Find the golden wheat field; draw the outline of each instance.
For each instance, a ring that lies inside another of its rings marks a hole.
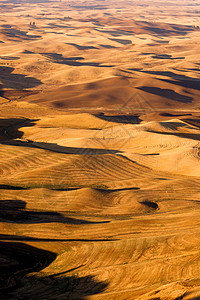
[[[107,0],[76,1],[70,0],[0,0],[0,299],[81,300],[85,299],[106,300],[200,300],[200,49],[200,0],[143,1]]]

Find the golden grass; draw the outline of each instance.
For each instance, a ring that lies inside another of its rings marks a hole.
[[[101,3],[93,1],[88,4],[82,1],[76,3],[56,2],[17,5],[0,2],[0,181],[0,252],[5,284],[10,288],[13,284],[14,290],[9,290],[9,297],[28,299],[42,298],[49,299],[136,299],[141,300],[196,299],[200,296],[199,281],[200,259],[199,244],[200,184],[199,157],[200,126],[199,103],[199,35],[197,6],[190,0],[184,3],[171,1],[167,3],[143,1],[129,2],[121,0],[116,2],[107,0]],[[37,259],[36,266],[28,266],[27,254],[30,261]],[[7,254],[3,251],[6,242],[10,243]],[[0,298],[5,297],[5,291],[0,289]],[[41,255],[41,248],[46,252],[45,260]],[[16,269],[16,260],[18,265],[23,271]],[[23,265],[23,255],[27,265]],[[34,21],[36,26],[29,24]]]

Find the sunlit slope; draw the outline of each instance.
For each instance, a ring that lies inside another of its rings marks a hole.
[[[22,127],[21,130],[23,138],[33,141],[32,145],[64,153],[82,155],[88,155],[88,161],[90,161],[90,156],[97,154],[114,154],[127,157],[131,161],[136,162],[140,165],[158,171],[160,170],[184,175],[199,176],[199,147],[200,133],[198,119],[194,122],[192,118],[187,120],[171,119],[159,122],[157,121],[146,122],[144,121],[139,124],[129,124],[119,123],[120,117],[117,122],[106,121],[108,117],[100,115],[93,116],[88,114],[75,114],[63,117],[57,116],[57,117],[36,121],[35,126],[29,127]],[[134,116],[129,116],[127,122],[135,122]],[[74,125],[77,120],[81,120],[79,122]],[[63,127],[59,129],[59,124]],[[79,132],[75,129],[79,127]]]
[[[175,210],[178,204],[186,208],[190,205],[190,200],[194,206],[199,197],[199,163],[198,146],[199,128],[177,119],[159,122],[143,122],[139,124],[129,124],[119,123],[102,120],[95,116],[87,114],[73,114],[64,116],[42,117],[31,124],[25,120],[17,130],[14,123],[6,131],[10,142],[17,145],[1,145],[1,178],[2,184],[11,186],[11,190],[3,191],[7,198],[16,196],[23,200],[28,199],[27,205],[31,208],[51,209],[45,206],[44,199],[48,199],[50,206],[55,205],[56,211],[75,212],[90,212],[110,214],[124,214],[141,213],[159,209],[164,211],[170,208]],[[74,127],[74,122],[79,119],[82,121]],[[19,189],[12,190],[16,185]]]
[[[158,68],[157,71],[146,70],[140,71],[137,70],[131,71],[131,76],[123,76],[123,74],[119,74],[118,76],[111,76],[102,80],[94,80],[91,82],[82,84],[64,85],[61,87],[25,97],[26,101],[43,105],[53,108],[65,110],[78,110],[83,109],[87,111],[90,110],[116,110],[129,113],[134,111],[141,112],[148,110],[151,112],[166,110],[170,112],[176,110],[199,110],[199,105],[198,101],[199,95],[198,78],[191,78]]]

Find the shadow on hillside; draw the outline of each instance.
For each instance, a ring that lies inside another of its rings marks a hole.
[[[19,118],[10,118],[8,119],[0,119],[0,124],[1,140],[10,141],[12,144],[12,140],[15,139],[22,138],[23,134],[24,133],[20,131],[19,128],[24,127],[30,127],[35,125],[35,122],[39,120],[40,119],[35,119]]]
[[[167,59],[174,60],[181,59],[185,59],[185,57],[172,57],[172,55],[160,54],[162,55],[153,55],[152,58],[157,59]],[[160,41],[155,41],[160,43],[162,42]]]
[[[93,9],[98,10],[96,9],[101,10],[108,9],[108,7],[104,5],[99,4],[101,5],[74,5],[73,4],[69,5],[69,6],[76,9],[80,9],[82,10],[86,9],[91,10],[95,10]]]
[[[91,156],[92,155],[96,155],[113,154],[122,153],[122,151],[118,150],[112,150],[104,148],[105,149],[95,148],[90,148],[86,147],[86,148],[73,147],[69,147],[61,146],[55,143],[51,143],[35,142],[31,142],[31,140],[28,144],[25,142],[26,143],[22,142],[22,144],[25,146],[27,144],[29,147],[33,147],[42,149],[47,150],[58,153],[70,154],[77,155],[87,155]]]
[[[192,118],[193,119],[189,119],[185,118],[187,119],[183,119],[183,121],[190,125],[200,128],[200,119],[196,119]]]
[[[171,79],[184,81],[189,82],[197,81],[198,82],[199,80],[185,75],[183,74],[178,74],[171,71],[155,71],[147,70],[132,68],[128,70],[136,71],[149,74],[170,77]],[[164,81],[168,79],[166,79],[159,79]],[[168,57],[170,58],[170,60],[175,58]],[[165,57],[166,59],[168,55],[165,55]],[[174,83],[174,81],[171,81],[171,83]],[[143,54],[144,56],[144,53]]]
[[[23,31],[18,29],[12,28],[5,28],[7,29],[2,29],[1,32],[3,34],[9,38],[11,39],[15,38],[16,40],[16,38],[22,40],[20,39],[25,40],[33,40],[37,39],[41,37],[40,35],[34,35],[28,34],[27,36],[28,31]]]
[[[109,40],[119,43],[123,45],[127,45],[132,44],[132,41],[127,39],[123,39],[113,38],[108,38]]]
[[[30,242],[28,241],[43,242],[103,242],[114,241],[118,241],[119,239],[98,239],[68,239],[62,238],[64,239],[56,238],[39,238],[26,236],[12,235],[0,234],[0,240],[5,241],[23,241]]]
[[[94,116],[100,119],[110,122],[114,122],[122,124],[138,124],[142,121],[139,117],[138,115],[116,115],[112,116],[104,115],[104,113],[100,113],[102,114],[94,114]]]
[[[200,72],[200,69],[198,68],[190,68],[186,70],[183,70],[187,72],[189,71],[193,71]]]
[[[156,53],[152,52],[141,52],[140,55],[154,55]],[[132,70],[134,70],[134,68],[129,69]],[[137,70],[141,70],[143,69],[139,69]]]
[[[130,188],[126,188],[112,189],[106,190],[106,191],[114,193],[113,192],[125,191],[136,190],[140,190],[140,188],[136,187],[128,187]]]
[[[99,46],[100,46],[107,49],[113,49],[117,48],[117,47],[110,45],[103,44],[99,44]]]
[[[27,139],[23,139],[23,132],[19,130],[22,127],[30,127],[35,125],[35,123],[39,119],[25,119],[27,118],[21,119],[12,118],[10,119],[0,119],[1,140],[0,141],[5,144],[9,145],[20,146],[24,146],[34,148],[38,148],[51,151],[58,153],[70,154],[79,155],[96,155],[111,154],[122,153],[118,150],[103,149],[93,148],[87,148],[69,147],[61,146],[55,143],[35,142]]]
[[[101,63],[91,62],[82,62],[86,59],[82,57],[72,57],[64,58],[62,54],[54,53],[39,53],[49,59],[51,62],[60,64],[64,64],[70,66],[85,66],[102,67],[113,67],[113,65],[102,65]]]
[[[1,184],[0,185],[0,190],[4,189],[11,190],[26,190],[27,188],[16,186]],[[1,208],[1,203],[0,206]],[[17,199],[16,201],[18,201]]]
[[[185,76],[184,79],[174,80],[166,79],[162,79],[160,78],[159,80],[170,83],[176,85],[186,88],[194,89],[200,91],[200,80],[198,79],[192,78]]]
[[[73,46],[79,50],[86,50],[99,49],[99,48],[92,46],[83,46],[73,43],[66,43],[69,45]]]
[[[177,129],[182,127],[183,128],[191,129],[191,127],[187,124],[179,122],[174,121],[172,122],[173,121],[169,122],[162,122],[161,120],[160,124],[163,125],[161,126],[167,129],[173,130],[177,130]]]
[[[97,224],[108,223],[111,221],[102,221],[96,222],[84,220],[76,218],[68,217],[60,213],[51,211],[35,211],[25,210],[26,206],[26,202],[21,200],[0,200],[0,218],[1,222],[10,222],[26,224],[49,223],[58,223],[78,225],[83,224]]]
[[[175,117],[188,116],[192,116],[192,114],[190,113],[174,114],[170,113],[160,113],[160,116],[168,117],[172,118],[170,117],[174,118]]]
[[[1,83],[0,85],[0,89],[5,88],[9,88],[18,90],[22,89],[33,88],[41,84],[43,83],[39,80],[35,78],[31,77],[27,77],[26,75],[20,74],[13,74],[13,72],[15,69],[11,67],[1,66],[0,67],[0,79]]]
[[[70,25],[64,25],[52,23],[49,23],[48,26],[43,27],[48,29],[49,28],[61,28],[65,29],[65,28],[69,29],[73,29],[77,27],[75,27]],[[52,18],[49,18],[49,20],[52,20]],[[43,18],[37,18],[40,19],[45,19]]]
[[[167,29],[154,26],[143,26],[143,30],[146,30],[153,34],[165,36],[181,35],[185,35],[192,31],[194,31],[194,29],[188,26],[180,27],[176,26],[172,26],[171,25],[172,29]]]
[[[21,53],[26,54],[36,54],[34,52],[27,50],[25,50]]]
[[[155,133],[157,134],[170,135],[179,137],[189,139],[200,141],[200,134],[195,134],[183,133],[167,132],[161,132],[153,130],[146,130],[149,132]]]
[[[0,241],[0,299],[28,299],[33,300],[38,298],[41,299],[58,299],[62,300],[69,299],[85,299],[85,297],[103,292],[109,284],[96,281],[93,276],[86,276],[82,277],[78,276],[78,270],[81,266],[75,268],[64,272],[47,276],[38,277],[37,274],[31,275],[34,272],[39,272],[48,266],[56,259],[57,255],[53,252],[41,249],[18,242],[4,242]],[[77,275],[66,275],[74,270]]]
[[[170,89],[164,89],[156,87],[142,86],[143,87],[138,87],[138,89],[146,92],[149,93],[163,97],[164,97],[171,100],[177,101],[183,103],[191,103],[193,99],[192,97],[183,95],[176,92]]]
[[[126,36],[132,36],[133,34],[133,32],[124,30],[104,30],[94,29],[97,31],[101,33],[109,34],[110,35],[114,37],[117,37],[125,35]]]
[[[162,44],[169,44],[169,41],[164,41],[156,40],[152,40],[155,42]]]
[[[0,59],[5,60],[16,60],[20,59],[20,57],[8,56],[3,57],[5,56],[1,56]]]

